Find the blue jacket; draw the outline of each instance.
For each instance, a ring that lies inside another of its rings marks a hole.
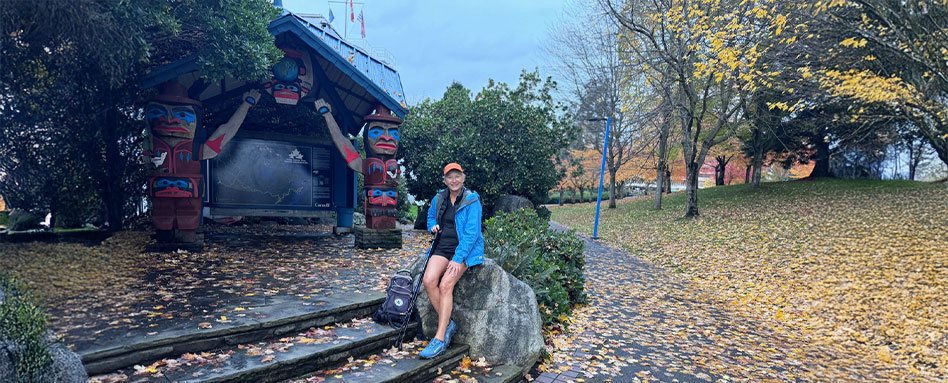
[[[484,240],[481,230],[482,206],[477,193],[464,188],[462,192],[462,198],[455,216],[455,221],[459,242],[452,260],[458,263],[463,263],[469,267],[481,264],[484,258]],[[440,225],[440,217],[446,206],[449,195],[449,190],[441,190],[432,200],[427,216],[427,226],[429,233],[434,225]],[[434,243],[426,256],[430,256]]]

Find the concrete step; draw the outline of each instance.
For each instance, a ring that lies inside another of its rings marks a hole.
[[[468,352],[468,346],[461,344],[452,345],[443,355],[431,360],[419,359],[418,354],[427,343],[419,341],[406,343],[403,351],[388,350],[357,360],[350,360],[345,364],[336,368],[318,371],[317,373],[285,382],[286,383],[306,383],[310,382],[333,383],[421,383],[457,381],[464,374],[480,383],[518,383],[523,381],[524,374],[533,366],[524,367],[508,365],[476,367],[472,366],[468,369],[461,369],[460,362]]]
[[[213,363],[191,366],[184,365],[177,369],[164,371],[162,375],[165,380],[156,379],[152,375],[144,382],[219,383],[242,382],[256,382],[263,383],[276,382],[300,376],[339,365],[352,358],[357,358],[392,347],[397,331],[387,326],[377,324],[369,320],[357,320],[338,326],[327,326],[318,330],[312,330],[290,337],[217,350],[212,355],[220,356],[229,355]],[[408,336],[413,338],[415,326],[410,326]],[[303,341],[302,338],[314,340],[313,342]],[[186,362],[187,358],[181,358],[177,360]]]
[[[443,372],[448,371],[457,366],[469,349],[468,345],[458,344],[453,344],[441,355],[432,359],[421,359],[417,354],[425,343],[415,342],[406,347],[405,352],[399,353],[389,353],[378,354],[366,359],[352,363],[337,369],[321,371],[314,375],[297,380],[293,380],[285,383],[297,383],[311,381],[318,381],[328,383],[411,383],[429,382]],[[326,380],[313,379],[315,376]]]
[[[338,293],[313,299],[302,305],[299,298],[288,296],[269,297],[258,304],[246,306],[248,315],[241,317],[230,316],[226,320],[216,321],[203,318],[176,323],[167,328],[144,328],[104,333],[93,343],[77,345],[76,350],[90,375],[101,374],[164,358],[177,357],[186,353],[194,353],[281,337],[288,334],[295,334],[306,330],[370,315],[384,301],[384,293],[374,292],[360,293]]]

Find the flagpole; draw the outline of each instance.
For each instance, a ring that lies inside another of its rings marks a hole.
[[[348,41],[348,24],[355,21],[350,21],[353,16],[354,12],[354,5],[360,5],[363,10],[365,2],[351,2],[351,9],[347,9],[347,12],[343,13],[344,25],[344,34],[343,38]],[[344,1],[328,1],[327,4],[344,4],[346,8],[350,8],[350,0]]]

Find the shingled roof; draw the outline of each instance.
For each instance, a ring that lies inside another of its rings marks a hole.
[[[315,68],[313,91],[307,98],[325,98],[336,108],[343,106],[349,113],[337,116],[343,129],[356,135],[364,123],[363,117],[371,113],[380,103],[402,118],[408,112],[399,75],[393,67],[343,39],[321,17],[312,15],[301,16],[285,10],[282,15],[270,23],[268,29],[278,42],[291,40],[298,45],[303,45],[311,51]],[[227,97],[248,87],[248,81],[230,78],[211,84],[204,83],[197,68],[197,55],[192,55],[151,71],[142,81],[146,89],[176,78],[190,89],[191,96],[204,102],[216,98]]]

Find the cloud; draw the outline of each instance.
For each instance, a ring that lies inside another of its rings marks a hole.
[[[413,104],[427,98],[440,98],[447,87],[456,80],[477,92],[486,85],[489,78],[512,84],[516,83],[522,70],[532,70],[541,64],[543,53],[541,47],[548,31],[548,25],[562,13],[563,3],[556,1],[498,1],[462,2],[425,0],[406,2],[384,1],[365,4],[363,9],[366,22],[367,41],[374,47],[383,48],[394,55],[407,100]],[[285,7],[292,12],[328,14],[326,4],[317,5],[301,0],[284,0]],[[342,20],[349,20],[341,15],[343,4],[333,4],[333,12],[337,16],[333,26],[342,31]],[[359,45],[358,26],[350,25],[350,39]],[[361,9],[356,4],[356,14]]]

